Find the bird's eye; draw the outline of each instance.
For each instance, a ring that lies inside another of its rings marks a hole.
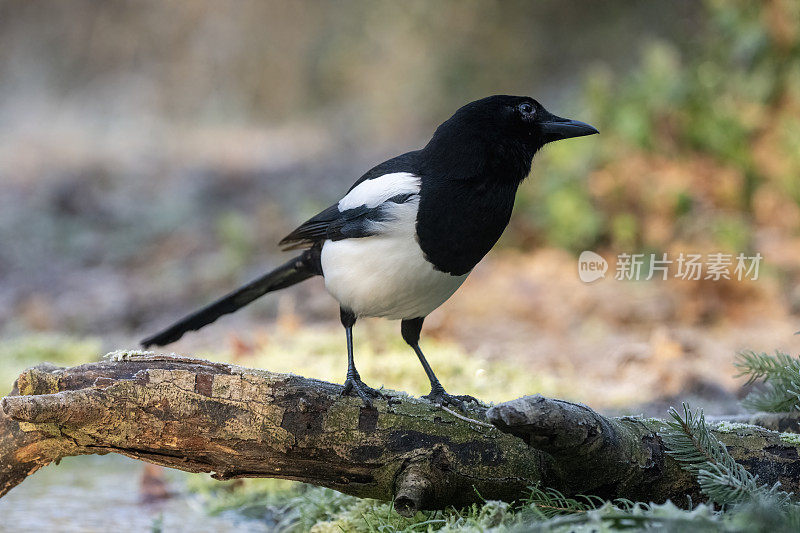
[[[533,112],[533,108],[532,104],[525,102],[527,103],[524,103],[519,106],[519,110],[524,114],[529,114]]]

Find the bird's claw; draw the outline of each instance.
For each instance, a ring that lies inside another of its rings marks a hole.
[[[349,378],[345,381],[344,388],[341,394],[344,396],[352,393],[353,392],[363,400],[365,407],[372,408],[372,398],[381,398],[384,396],[379,391],[368,386],[358,378]]]
[[[423,396],[423,398],[437,405],[451,405],[463,409],[464,407],[464,403],[473,402],[479,405],[481,403],[477,399],[469,395],[452,395],[448,393],[442,388],[440,389],[432,389],[428,395]]]

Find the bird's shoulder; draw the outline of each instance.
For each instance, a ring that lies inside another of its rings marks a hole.
[[[388,174],[400,173],[405,172],[405,173],[418,174],[419,170],[420,150],[405,153],[387,160],[375,166],[364,174],[348,189],[348,193],[363,183],[370,180],[376,179]]]
[[[411,200],[418,194],[421,186],[421,179],[418,174],[419,150],[403,154],[378,164],[360,177],[337,203],[327,208],[305,222],[278,243],[286,250],[308,248],[327,239],[357,238],[373,235],[376,227],[374,223],[384,220],[393,205],[402,204]]]

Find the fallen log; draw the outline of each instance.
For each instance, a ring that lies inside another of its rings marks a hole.
[[[474,404],[461,411],[443,407],[400,393],[386,391],[387,397],[366,408],[358,398],[341,396],[342,386],[312,379],[177,356],[130,352],[115,354],[115,359],[69,368],[41,365],[22,372],[9,396],[2,400],[0,412],[0,497],[43,466],[71,455],[117,453],[156,464],[192,472],[210,472],[215,478],[268,477],[291,479],[328,487],[356,496],[395,501],[396,510],[408,516],[417,510],[464,505],[484,499],[514,500],[526,495],[530,486],[538,484],[559,489],[567,495],[584,494],[649,501],[702,501],[697,482],[666,454],[659,433],[665,425],[660,419],[608,418],[578,404],[530,396],[488,408]],[[787,490],[800,490],[800,443],[776,432],[741,424],[718,429],[715,433],[736,458],[764,482],[780,481]]]

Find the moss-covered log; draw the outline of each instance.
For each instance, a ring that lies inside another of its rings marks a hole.
[[[531,446],[552,456],[557,466],[555,471],[560,477],[558,485],[565,494],[591,494],[610,499],[623,498],[635,501],[660,502],[671,500],[679,505],[704,500],[694,477],[689,474],[668,454],[661,437],[667,425],[661,419],[635,417],[605,417],[583,405],[534,395],[503,403],[488,410],[487,417],[497,427],[522,439]],[[762,419],[775,422],[781,417],[746,418],[747,423],[718,420],[711,424],[715,437],[726,446],[733,458],[759,477],[760,482],[772,484],[779,481],[785,490],[797,493],[800,489],[800,435],[776,432],[751,424]],[[782,418],[793,419],[791,413]]]
[[[358,496],[388,500],[394,498],[398,511],[408,515],[419,509],[468,504],[481,498],[511,500],[526,495],[528,486],[539,483],[570,494],[585,493],[654,501],[700,499],[695,481],[666,454],[658,434],[664,423],[654,420],[604,418],[585,406],[531,396],[486,409],[476,406],[463,411],[447,409],[395,392],[366,409],[358,398],[341,396],[342,386],[295,376],[166,355],[145,354],[65,369],[43,365],[24,371],[0,409],[0,497],[39,468],[68,455],[116,453],[189,472],[212,472],[216,478],[273,477],[299,480]],[[800,490],[799,444],[776,433],[750,426],[729,426],[716,433],[736,457],[764,481],[780,480],[788,490]]]

